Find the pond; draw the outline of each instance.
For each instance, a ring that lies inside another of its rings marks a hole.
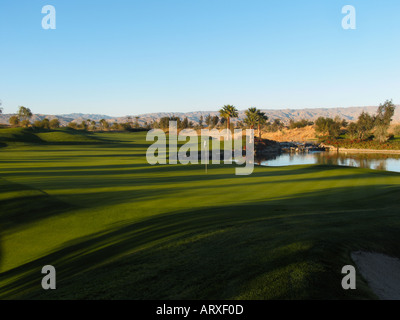
[[[277,155],[272,155],[269,157],[256,161],[257,164],[265,166],[284,166],[310,164],[323,164],[334,165],[349,166],[379,170],[391,171],[396,172],[400,172],[400,154],[381,154],[359,153],[346,153],[348,154],[332,152],[310,152],[308,153],[284,153]]]

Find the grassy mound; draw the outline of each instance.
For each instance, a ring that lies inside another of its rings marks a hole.
[[[24,143],[39,143],[43,141],[36,135],[32,129],[26,128],[6,128],[4,129],[0,129],[0,142],[7,143],[23,142]]]
[[[29,144],[36,144],[40,143],[45,144],[64,144],[95,143],[100,141],[94,137],[90,132],[76,130],[65,128],[54,130],[41,130],[30,128],[7,128],[5,129],[0,129],[0,143],[4,145]]]
[[[69,209],[71,206],[50,196],[45,192],[41,190],[8,181],[0,178],[0,221],[1,229],[3,232],[9,229],[17,227],[18,228],[30,223],[40,218],[41,219],[51,216]]]
[[[57,131],[37,133],[36,136],[40,138],[43,141],[49,143],[91,143],[98,142],[98,140],[94,138],[88,133],[80,131],[74,130],[68,130],[64,131]]]

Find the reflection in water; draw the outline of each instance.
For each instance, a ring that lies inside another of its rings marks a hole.
[[[377,154],[350,154],[336,153],[320,152],[322,153],[314,154],[317,164],[337,165],[358,167],[363,168],[381,170],[387,170],[386,163],[387,155]],[[399,159],[399,165],[400,167],[400,157]]]
[[[272,155],[267,158],[257,159],[258,164],[266,166],[286,166],[290,165],[315,164],[349,166],[371,169],[400,172],[400,155],[396,154],[372,154],[366,153],[362,154],[350,153],[347,154],[343,153],[321,152],[312,152],[310,153],[285,153],[278,155]]]

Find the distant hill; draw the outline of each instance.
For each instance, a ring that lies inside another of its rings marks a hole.
[[[72,114],[53,115],[39,114],[34,114],[30,120],[32,123],[37,120],[42,120],[45,118],[51,120],[56,118],[60,120],[61,125],[66,125],[70,122],[73,121],[80,122],[85,121],[88,119],[98,121],[102,119],[104,119],[109,120],[114,118],[111,117],[106,115],[94,114],[93,114],[72,113]],[[0,114],[0,124],[9,124],[8,119],[14,114]]]
[[[337,116],[348,121],[355,121],[363,111],[367,112],[371,114],[375,114],[377,110],[378,106],[369,106],[367,107],[330,108],[321,108],[299,109],[285,109],[277,110],[263,109],[262,111],[266,113],[270,120],[279,119],[285,123],[288,123],[291,119],[297,121],[302,119],[315,120],[319,117],[328,117],[333,118]],[[219,115],[219,111],[212,111],[208,112],[204,111],[197,111],[199,112],[177,113],[170,112],[166,113],[151,113],[139,115],[141,121],[151,122],[152,120],[156,120],[162,117],[173,116],[177,116],[181,118],[185,117],[194,122],[198,122],[201,116],[205,117],[209,114],[212,116]],[[393,120],[395,122],[400,122],[400,107],[398,105]],[[245,119],[245,110],[241,110],[239,113],[239,120]]]
[[[41,120],[45,118],[51,119],[58,118],[63,126],[72,121],[80,122],[88,119],[96,121],[104,119],[112,123],[113,122],[123,123],[128,121],[135,121],[135,117],[138,116],[140,124],[149,123],[153,121],[158,120],[163,117],[169,117],[176,116],[182,118],[186,117],[191,121],[197,123],[202,115],[204,118],[209,114],[212,116],[219,115],[219,111],[199,111],[186,113],[176,112],[171,112],[149,113],[137,115],[132,115],[130,120],[126,117],[114,117],[98,114],[87,114],[77,113],[57,115],[52,115],[36,114],[32,117],[31,121]],[[378,106],[370,106],[366,107],[329,108],[290,109],[272,110],[263,110],[270,120],[279,119],[285,123],[287,123],[292,119],[296,121],[303,119],[311,120],[315,120],[319,117],[329,117],[333,118],[338,116],[349,121],[355,121],[363,111],[367,112],[371,114],[375,114],[377,110]],[[8,120],[12,114],[0,114],[0,124],[8,124]],[[397,106],[393,121],[400,122],[400,106]],[[245,117],[244,110],[239,111],[239,121]]]
[[[113,118],[111,117],[106,115],[94,114],[88,114],[76,113],[72,113],[70,114],[63,114],[58,116],[60,117],[67,118],[80,119],[85,120],[89,119],[93,120],[98,121],[102,119],[106,119],[107,120]]]

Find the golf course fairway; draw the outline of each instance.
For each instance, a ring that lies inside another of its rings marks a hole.
[[[146,133],[76,133],[66,130],[37,133],[21,130],[0,130],[0,140],[5,146],[0,149],[0,299],[365,299],[376,298],[362,277],[357,275],[357,290],[343,290],[341,269],[346,265],[352,265],[351,252],[359,250],[374,251],[400,258],[400,214],[398,202],[400,198],[400,174],[359,168],[316,165],[277,167],[256,167],[251,176],[235,176],[235,165],[209,165],[207,174],[203,165],[149,165],[146,160],[146,151],[151,142],[146,142]],[[57,269],[57,290],[43,290],[41,268],[50,264]]]

